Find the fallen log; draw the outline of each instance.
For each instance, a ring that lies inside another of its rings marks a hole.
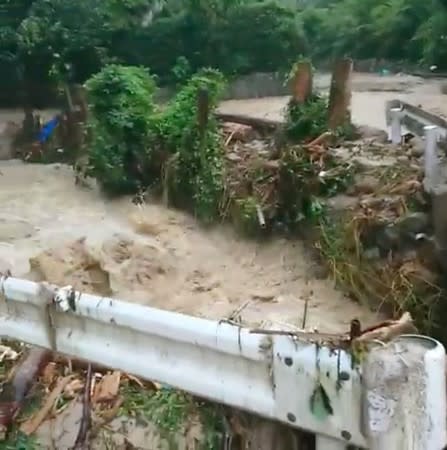
[[[48,350],[36,347],[32,347],[22,359],[14,371],[11,381],[10,379],[3,388],[0,398],[0,440],[4,440],[8,431],[12,424],[15,417],[23,406],[27,394],[33,384],[38,378],[46,366],[51,361],[52,352]]]
[[[276,120],[265,118],[258,118],[240,114],[229,114],[217,112],[215,115],[218,120],[225,122],[236,123],[238,124],[250,126],[255,129],[262,131],[274,131],[281,127],[284,122]]]

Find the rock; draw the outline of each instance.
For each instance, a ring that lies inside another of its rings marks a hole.
[[[360,168],[364,170],[375,169],[382,167],[390,167],[396,165],[397,161],[396,158],[390,157],[385,156],[377,158],[372,158],[364,156],[354,156],[352,159],[354,163],[356,163]]]
[[[368,139],[373,138],[375,142],[385,143],[388,141],[388,137],[387,133],[383,130],[368,126],[359,126],[358,128],[357,126],[357,131],[363,138],[367,138]]]
[[[250,126],[228,122],[223,124],[223,128],[226,133],[231,136],[231,139],[236,141],[247,142],[252,140],[256,138],[257,134],[255,130]]]
[[[367,249],[363,252],[363,257],[364,259],[369,261],[379,259],[380,257],[380,250],[378,247],[375,247]]]
[[[424,155],[425,149],[425,145],[423,140],[419,137],[415,136],[411,141],[411,145],[408,152],[410,156],[416,157],[420,157]]]
[[[343,212],[347,210],[351,209],[357,206],[359,202],[358,198],[341,194],[339,194],[327,200],[327,205],[331,211],[336,212]]]
[[[354,178],[354,184],[352,188],[352,195],[367,194],[371,193],[376,192],[380,185],[380,180],[373,176],[369,175],[356,175]]]
[[[401,235],[398,228],[392,225],[388,225],[378,230],[375,239],[376,244],[379,249],[385,252],[399,248],[401,241]]]
[[[251,141],[246,143],[245,147],[250,149],[261,154],[263,153],[268,155],[270,153],[269,150],[269,144],[268,142],[264,140],[255,139]]]
[[[235,153],[231,152],[226,154],[226,158],[230,161],[235,162],[239,162],[243,159],[240,156]]]
[[[400,220],[397,225],[401,232],[409,234],[409,233],[414,234],[425,232],[429,228],[430,224],[430,218],[428,214],[421,212],[415,212],[407,215]]]

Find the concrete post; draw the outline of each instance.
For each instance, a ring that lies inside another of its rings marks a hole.
[[[447,443],[446,405],[445,349],[440,343],[428,337],[416,335],[404,335],[388,344],[381,344],[370,351],[362,368],[363,382],[363,421],[364,433],[367,438],[369,450],[439,450]]]
[[[390,111],[391,118],[390,135],[390,141],[394,144],[400,144],[402,141],[401,118],[401,112],[402,112],[401,108],[392,108]]]
[[[433,125],[424,126],[425,140],[424,165],[424,175],[425,179],[424,183],[426,187],[430,191],[438,184],[439,180],[439,165],[437,151],[437,142],[438,132],[437,127]]]

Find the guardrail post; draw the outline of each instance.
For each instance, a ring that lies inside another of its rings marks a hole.
[[[316,435],[316,450],[345,450],[346,448],[346,442],[343,442],[339,440],[335,440],[335,439],[320,435]]]
[[[390,141],[394,144],[400,144],[402,140],[401,119],[401,108],[391,108],[390,112],[391,118]]]
[[[438,130],[435,125],[424,126],[425,140],[424,167],[425,182],[426,186],[430,189],[436,185],[438,181],[438,164],[437,146]]]
[[[368,440],[368,450],[440,450],[447,442],[446,409],[445,349],[439,342],[426,336],[404,335],[389,344],[381,344],[371,350],[368,355],[363,367],[363,431]]]

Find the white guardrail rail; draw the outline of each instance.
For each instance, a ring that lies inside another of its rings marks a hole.
[[[400,143],[404,132],[408,131],[420,137],[425,137],[426,131],[426,127],[436,127],[437,140],[447,140],[447,121],[441,117],[426,111],[419,107],[397,99],[386,102],[385,112],[386,116],[386,122],[389,132],[389,137],[392,142],[396,143]]]
[[[283,335],[253,334],[246,328],[128,303],[123,301],[74,292],[71,287],[59,288],[14,278],[1,278],[0,283],[0,335],[122,370],[140,377],[164,383],[207,399],[244,410],[316,434],[316,450],[341,450],[350,446],[374,450],[441,450],[446,442],[446,405],[445,350],[437,341],[421,336],[404,336],[387,345],[379,343],[369,353],[362,367],[354,367],[348,353]]]

